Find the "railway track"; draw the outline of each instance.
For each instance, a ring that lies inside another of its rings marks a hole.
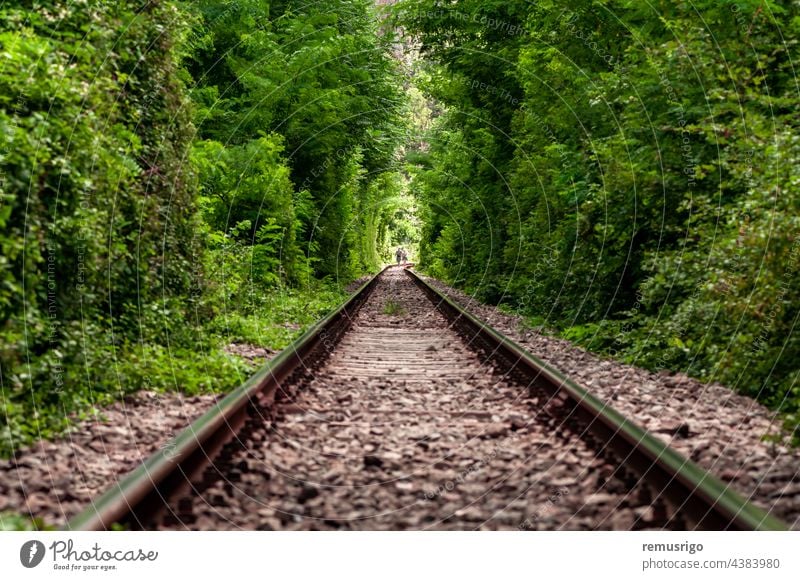
[[[136,529],[783,529],[785,525],[734,493],[714,477],[675,452],[492,329],[470,316],[410,271],[392,267],[373,278],[336,311],[324,319],[142,465],[66,524],[68,529],[108,529],[117,524]]]

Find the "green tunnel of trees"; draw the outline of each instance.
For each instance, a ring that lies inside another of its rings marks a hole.
[[[683,371],[706,380],[719,380],[780,410],[796,426],[800,342],[794,330],[800,303],[798,84],[796,74],[800,9],[796,2],[760,0],[638,3],[624,0],[478,1],[400,0],[384,11],[367,0],[292,1],[241,0],[85,0],[81,2],[2,2],[0,15],[0,452],[66,427],[81,412],[140,388],[223,390],[243,380],[251,369],[219,348],[232,340],[257,342],[283,315],[309,322],[342,298],[341,284],[378,269],[396,244],[419,245],[419,265],[428,272],[588,347],[649,368]]]

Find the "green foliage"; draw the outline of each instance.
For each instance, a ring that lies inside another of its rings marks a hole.
[[[248,219],[251,227],[249,243],[256,248],[253,257],[254,275],[272,284],[307,282],[310,275],[334,275],[346,280],[376,268],[376,241],[385,226],[381,220],[382,201],[392,194],[377,185],[392,180],[394,151],[400,138],[401,96],[399,78],[389,54],[391,37],[379,35],[374,5],[366,0],[338,0],[324,3],[211,0],[192,1],[200,17],[191,40],[194,50],[185,65],[195,84],[192,92],[199,131],[204,140],[196,143],[193,157],[200,173],[204,215],[214,230],[227,234]],[[261,241],[257,232],[270,235]]]
[[[83,2],[5,3],[0,10],[0,347],[1,455],[37,438],[55,435],[88,410],[142,387],[190,392],[223,391],[245,379],[248,366],[220,353],[226,340],[244,340],[279,348],[341,297],[331,277],[346,281],[378,266],[386,241],[392,203],[401,187],[393,153],[402,134],[403,101],[389,36],[379,34],[374,5],[366,0],[317,3],[247,0],[133,1],[87,0]]]
[[[209,331],[223,338],[225,343],[245,343],[263,347],[273,350],[283,349],[306,328],[326,314],[344,300],[346,296],[338,285],[324,282],[313,282],[313,286],[296,289],[284,287],[265,293],[257,294],[244,308],[241,302],[231,301],[219,301],[220,306],[216,316],[208,326]]]
[[[0,375],[4,410],[2,451],[68,423],[69,414],[118,388],[113,382],[99,382],[83,366],[110,351],[121,354],[138,342],[170,343],[177,348],[195,343],[190,320],[202,287],[194,203],[194,177],[182,162],[193,133],[178,72],[186,20],[172,2],[90,1],[24,7],[23,3],[5,3],[0,11],[0,260]]]
[[[226,147],[215,141],[200,141],[194,145],[193,158],[202,184],[200,201],[202,213],[213,234],[209,240],[211,247],[238,253],[250,266],[249,274],[262,288],[297,280],[309,274],[297,243],[297,233],[301,226],[294,209],[293,192],[288,169],[281,158],[282,147],[278,136],[255,138],[244,145]]]
[[[800,298],[797,270],[800,256],[797,91],[792,62],[797,61],[800,8],[794,2],[721,2],[640,4],[620,1],[490,2],[469,0],[446,6],[435,0],[400,0],[394,16],[419,43],[426,60],[414,77],[417,85],[443,106],[410,158],[416,167],[412,190],[418,194],[423,225],[420,249],[424,265],[430,273],[465,287],[480,298],[519,310],[589,347],[653,368],[683,370],[704,379],[724,382],[784,412],[798,414],[800,340],[794,331]]]
[[[39,518],[33,518],[9,512],[0,512],[0,531],[53,531],[55,527],[47,525]]]

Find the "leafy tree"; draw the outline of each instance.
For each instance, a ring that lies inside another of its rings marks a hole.
[[[798,5],[789,1],[669,3],[642,4],[620,1],[491,2],[467,1],[454,4],[430,0],[402,0],[395,8],[396,19],[426,58],[414,81],[443,108],[411,159],[416,165],[414,183],[424,220],[421,247],[425,267],[490,301],[506,303],[590,346],[654,368],[682,369],[702,378],[720,380],[791,413],[798,407],[795,323],[797,315],[796,226],[797,87],[791,63],[798,58]]]
[[[178,75],[185,18],[172,2],[90,1],[75,3],[4,3],[0,9],[0,244],[0,370],[4,422],[1,448],[6,449],[14,441],[43,434],[54,424],[67,422],[67,413],[119,389],[107,361],[142,342],[170,340],[175,347],[194,340],[190,319],[201,287],[200,250],[195,235],[194,176],[182,162],[192,136],[184,90]]]
[[[205,203],[213,226],[225,232],[248,218],[253,242],[264,220],[284,229],[281,260],[287,283],[307,278],[309,266],[320,276],[336,273],[346,278],[374,265],[374,242],[362,247],[351,228],[375,220],[375,215],[356,213],[377,193],[370,183],[384,172],[393,170],[393,153],[401,134],[398,127],[401,102],[395,65],[388,53],[390,38],[379,36],[374,6],[365,0],[321,3],[201,0],[194,2],[202,19],[192,40],[195,49],[185,68],[196,83],[191,92],[198,108],[196,118],[201,136],[215,145],[199,143],[198,147],[217,151],[211,157],[203,152],[203,194],[215,198]],[[242,177],[236,187],[230,183],[230,174]],[[308,261],[302,266],[300,247]],[[228,150],[243,148],[237,156]]]

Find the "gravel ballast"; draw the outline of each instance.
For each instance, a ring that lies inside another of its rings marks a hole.
[[[544,411],[544,396],[531,396],[522,384],[513,382],[469,349],[416,285],[399,269],[387,270],[354,320],[352,327],[325,362],[297,384],[281,385],[292,394],[277,405],[254,412],[240,435],[207,470],[195,492],[175,501],[159,529],[354,530],[575,530],[657,528],[649,502],[615,476],[616,466],[561,424],[561,420]]]
[[[796,529],[800,529],[800,449],[773,440],[783,441],[780,417],[751,398],[740,395],[719,383],[706,384],[680,373],[654,372],[600,357],[567,341],[527,329],[523,317],[506,314],[494,307],[483,305],[470,296],[435,279],[424,277],[426,281],[484,321],[520,344],[536,356],[558,369],[595,395],[719,477],[748,499]]]

